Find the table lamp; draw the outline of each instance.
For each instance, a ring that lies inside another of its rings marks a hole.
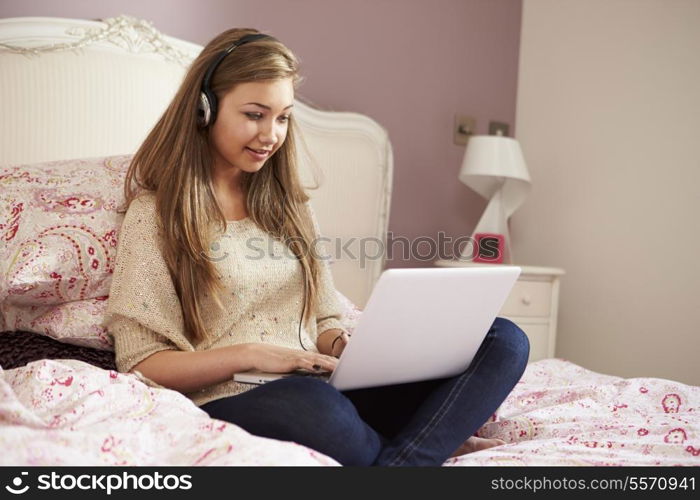
[[[492,135],[489,136],[472,136],[469,140],[459,175],[461,181],[489,201],[487,206],[472,234],[473,249],[468,244],[463,251],[460,259],[490,262],[482,258],[483,242],[491,240],[491,249],[498,245],[498,257],[489,261],[500,263],[513,263],[513,258],[507,221],[523,202],[531,188],[531,181],[518,140],[506,136]]]

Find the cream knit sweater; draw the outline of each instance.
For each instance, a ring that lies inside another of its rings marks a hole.
[[[259,228],[250,218],[229,222],[224,233],[216,234],[210,247],[210,257],[221,277],[225,292],[221,296],[226,310],[220,310],[211,299],[204,303],[204,316],[211,339],[195,344],[191,343],[184,331],[181,307],[170,275],[161,253],[154,196],[148,193],[131,202],[120,230],[119,243],[104,325],[114,340],[117,369],[126,373],[144,359],[161,350],[197,351],[241,343],[268,343],[301,350],[298,331],[303,304],[303,286],[301,266],[290,250],[281,242]],[[342,312],[326,261],[322,261],[321,282],[315,320],[309,329],[302,326],[301,339],[307,350],[316,351],[317,334],[332,328],[344,329]],[[199,406],[213,400],[250,390],[251,385],[227,381],[187,395]],[[307,208],[318,233],[318,226],[308,203]]]

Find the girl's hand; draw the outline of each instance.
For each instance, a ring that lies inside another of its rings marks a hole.
[[[333,371],[337,364],[338,360],[333,357],[318,353],[298,350],[267,344],[249,344],[249,350],[253,369],[273,373],[287,373],[299,369],[319,373],[325,371]]]

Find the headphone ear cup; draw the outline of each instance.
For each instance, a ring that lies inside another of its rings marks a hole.
[[[210,115],[208,121],[208,126],[212,126],[215,122],[217,118],[218,108],[218,102],[217,97],[215,93],[208,89],[206,92],[207,100],[209,107],[209,113]]]
[[[217,102],[216,95],[212,92],[204,90],[200,92],[200,95],[198,109],[198,122],[200,126],[204,127],[212,125],[216,119],[217,111]]]
[[[205,127],[208,126],[211,120],[211,106],[208,98],[205,92],[200,92],[198,108],[198,122],[201,127]]]

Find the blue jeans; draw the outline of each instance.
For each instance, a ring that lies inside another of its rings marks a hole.
[[[529,342],[523,331],[508,319],[496,318],[473,360],[464,372],[448,378],[341,392],[325,382],[303,377],[286,378],[258,386],[244,393],[209,402],[200,407],[212,417],[233,423],[256,435],[299,443],[329,456],[344,465],[419,466],[439,466],[495,412],[521,377],[526,366],[529,352]]]

